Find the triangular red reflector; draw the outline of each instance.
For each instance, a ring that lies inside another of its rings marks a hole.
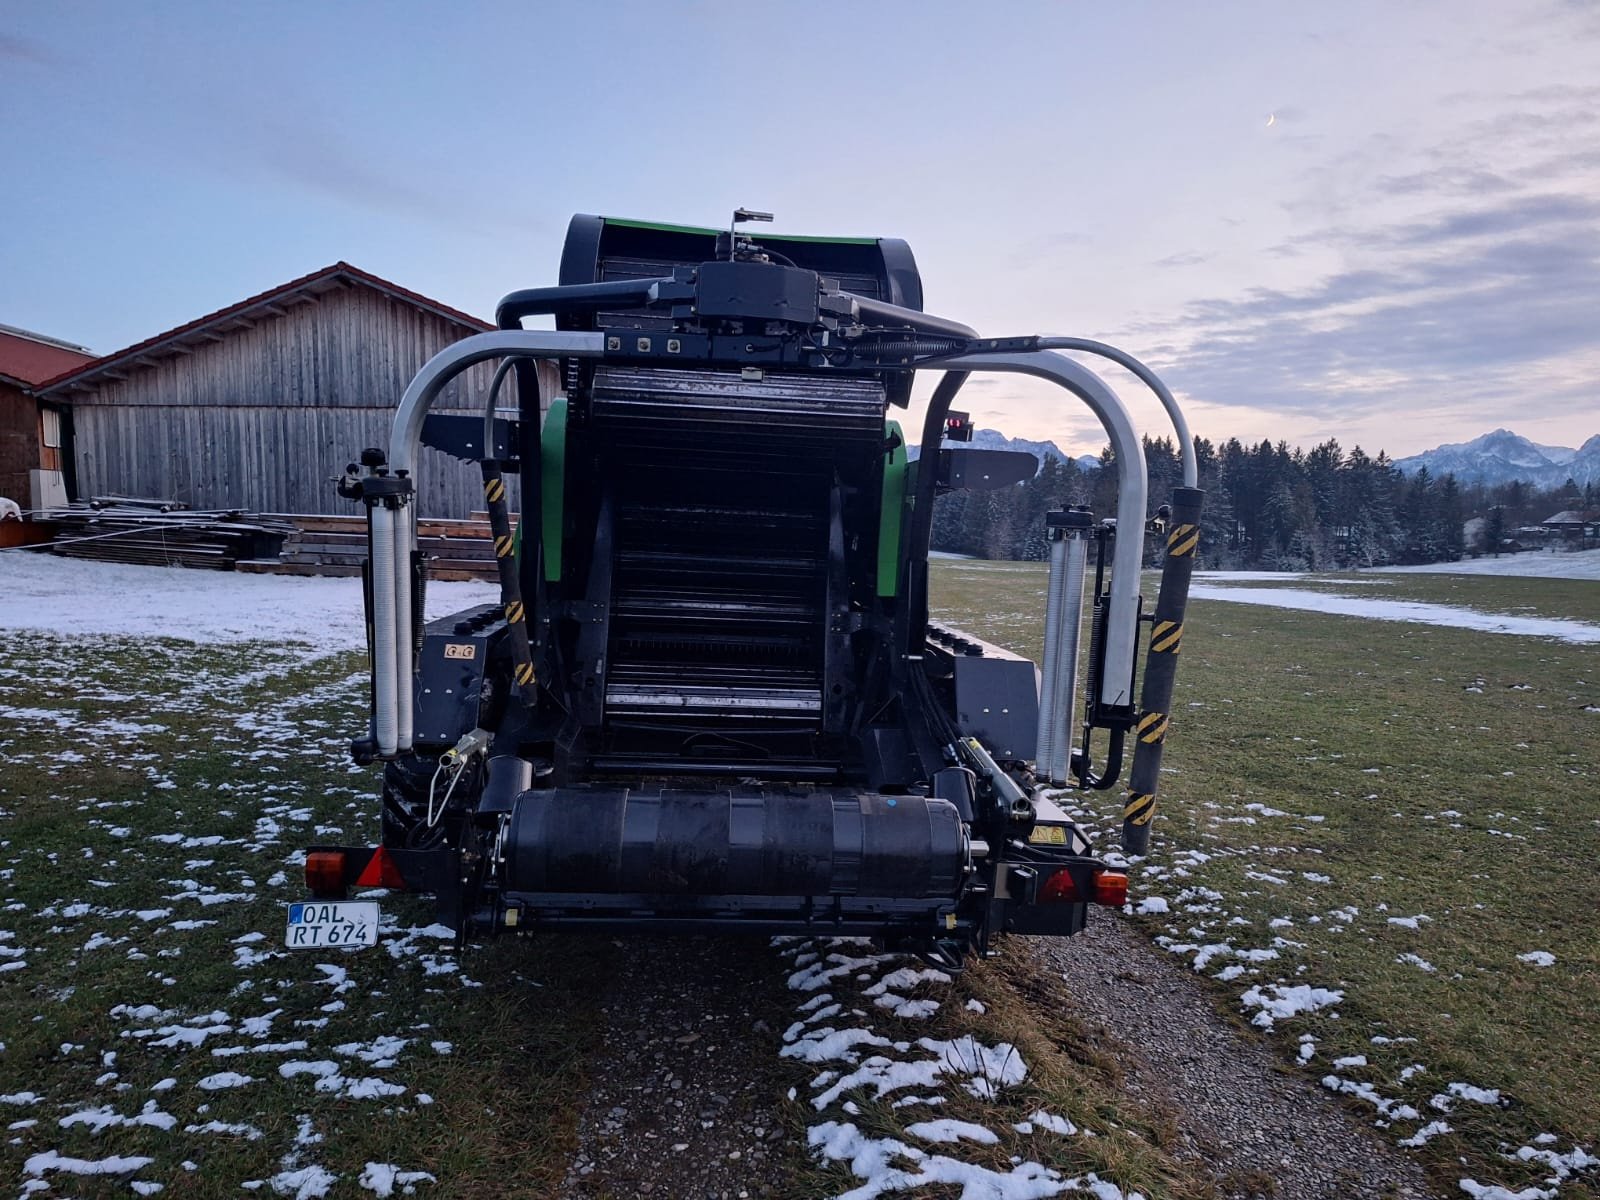
[[[377,887],[403,890],[406,886],[403,875],[385,847],[378,847],[355,882],[358,887]]]

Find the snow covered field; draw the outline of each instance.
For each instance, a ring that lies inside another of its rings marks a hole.
[[[299,846],[364,835],[371,818],[371,777],[343,762],[343,746],[366,676],[301,672],[309,656],[361,645],[357,581],[242,576],[0,555],[0,955],[0,986],[32,1007],[0,1031],[0,1111],[25,1192],[152,1194],[202,1171],[259,1195],[405,1194],[439,1171],[415,1149],[451,1079],[466,1020],[485,994],[452,958],[441,928],[409,916],[391,924],[387,956],[292,958],[275,949],[282,902],[296,896]],[[1537,925],[1498,887],[1469,882],[1479,870],[1545,878],[1588,830],[1561,826],[1561,805],[1584,800],[1595,765],[1579,753],[1591,647],[1585,624],[1567,640],[1489,637],[1477,658],[1391,669],[1411,652],[1354,660],[1344,638],[1279,647],[1219,621],[1214,641],[1191,648],[1225,672],[1224,649],[1241,653],[1239,676],[1183,674],[1176,725],[1205,725],[1212,742],[1176,737],[1166,766],[1171,794],[1151,857],[1134,865],[1137,912],[1163,950],[1226,990],[1233,1006],[1408,1152],[1456,1154],[1478,1137],[1488,1158],[1460,1177],[1461,1193],[1493,1200],[1543,1200],[1591,1185],[1600,1162],[1556,1125],[1500,1126],[1529,1107],[1513,1062],[1470,1072],[1447,1069],[1450,1025],[1477,1028],[1471,1005],[1488,989],[1517,999],[1503,1021],[1517,1022],[1583,985],[1593,940],[1547,916]],[[784,943],[796,1009],[782,1057],[816,1071],[793,1099],[808,1108],[811,1151],[853,1177],[852,1200],[949,1182],[980,1196],[1131,1195],[1114,1178],[1047,1166],[1059,1152],[1080,1160],[1116,1130],[1059,1105],[1030,1103],[1037,1060],[1008,1041],[971,1034],[905,1035],[904,1025],[949,1020],[948,984],[936,970],[850,944]],[[941,564],[981,583],[983,604],[1027,607],[992,586],[1032,588],[1037,569]],[[1400,1017],[1383,1010],[1378,965],[1430,989]],[[431,612],[494,599],[492,586],[431,587]],[[1211,577],[1197,584],[1244,600],[1251,590]],[[1515,927],[1504,944],[1485,936],[1490,918]],[[119,642],[154,635],[216,648]],[[1422,725],[1448,742],[1395,740]],[[1588,1030],[1569,1023],[1582,1069]],[[1416,876],[1437,862],[1463,864],[1439,877]],[[1240,748],[1270,750],[1271,773]],[[1493,1049],[1512,1028],[1488,1022]]]
[[[1583,580],[1600,580],[1600,549],[1570,552],[1534,551],[1446,563],[1376,568],[1380,573],[1419,574],[1452,574]]]
[[[1209,581],[1214,576],[1209,573],[1206,580],[1192,583],[1191,598],[1366,618],[1521,636],[1546,637],[1576,644],[1600,644],[1600,625],[1577,621],[1488,613],[1457,606],[1349,595],[1301,588],[1277,587],[1233,587]]]
[[[1570,552],[1536,551],[1429,564],[1369,568],[1362,574],[1451,574],[1582,580],[1600,580],[1600,549]],[[1195,577],[1221,582],[1228,580],[1289,581],[1306,576],[1298,572],[1246,571],[1199,571]]]
[[[362,648],[366,644],[359,578],[304,578],[95,562],[24,551],[0,552],[0,629],[35,630],[69,636],[166,637],[204,643],[267,642],[282,645],[297,643],[322,653]],[[429,618],[498,598],[498,588],[485,582],[430,583],[427,592]]]

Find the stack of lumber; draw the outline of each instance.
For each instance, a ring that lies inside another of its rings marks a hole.
[[[293,528],[285,523],[234,510],[190,511],[178,502],[122,497],[97,497],[40,514],[53,526],[56,534],[49,548],[53,554],[101,561],[230,570],[240,561],[276,555]]]
[[[269,514],[269,519],[292,527],[277,557],[240,562],[237,569],[255,573],[338,576],[359,576],[367,555],[366,521],[363,515],[335,516],[296,514]],[[418,546],[429,562],[429,578],[441,580],[496,579],[497,573],[488,520],[451,520],[425,519],[418,521]]]

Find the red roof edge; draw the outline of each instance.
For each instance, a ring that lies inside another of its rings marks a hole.
[[[149,352],[251,309],[297,292],[325,279],[344,275],[356,282],[463,325],[477,332],[491,331],[494,327],[490,323],[356,267],[342,260],[335,263],[154,336],[134,345],[81,365],[36,385],[33,390],[39,393],[55,389]]]

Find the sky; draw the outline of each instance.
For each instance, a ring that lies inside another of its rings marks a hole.
[[[918,257],[928,308],[997,336],[1040,332],[1103,338],[1149,362],[1176,392],[1197,435],[1311,445],[1328,438],[1398,457],[1507,426],[1539,443],[1574,446],[1600,430],[1600,10],[1588,0],[1192,4],[472,3],[0,4],[0,321],[110,352],[339,259],[484,317],[506,291],[553,283],[567,220],[574,211],[719,226],[738,205],[777,212],[780,232],[905,237]],[[1105,441],[1088,409],[1047,385],[998,374],[971,382],[962,397],[977,423],[1091,454]],[[1137,383],[1114,368],[1103,372],[1152,434],[1171,428]]]

